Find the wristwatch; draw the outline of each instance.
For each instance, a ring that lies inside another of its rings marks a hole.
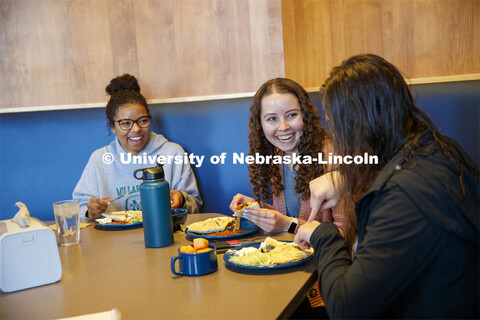
[[[287,230],[288,233],[294,234],[297,226],[298,224],[298,219],[296,218],[292,218],[292,220]]]

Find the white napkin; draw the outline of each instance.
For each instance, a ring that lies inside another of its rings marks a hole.
[[[20,209],[18,211],[12,219],[13,222],[15,222],[20,225],[21,228],[29,227],[30,223],[30,215],[28,210],[25,204],[21,202],[18,202],[14,204]]]
[[[116,308],[109,311],[89,314],[57,319],[60,320],[121,320],[122,317],[120,311]]]

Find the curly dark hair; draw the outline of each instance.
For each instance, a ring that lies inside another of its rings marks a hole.
[[[115,118],[119,108],[127,104],[139,104],[144,106],[149,116],[150,114],[146,100],[140,92],[140,87],[137,80],[133,75],[125,74],[111,80],[109,85],[104,90],[111,96],[107,104],[105,112],[108,121],[107,125],[109,129],[114,126]]]
[[[298,151],[300,156],[310,156],[315,159],[321,151],[327,134],[324,128],[320,124],[320,117],[318,111],[313,105],[307,92],[299,84],[292,80],[284,78],[275,78],[264,83],[255,94],[250,111],[249,127],[250,131],[249,135],[250,155],[258,154],[264,156],[270,156],[281,155],[282,151],[273,146],[266,138],[263,131],[261,123],[261,105],[263,97],[274,93],[281,94],[291,94],[298,98],[303,122],[303,133],[298,146]],[[267,201],[271,199],[273,194],[278,195],[284,188],[282,183],[278,165],[274,164],[257,164],[255,163],[248,166],[250,180],[250,184],[253,189],[253,193],[257,201]],[[297,172],[295,190],[296,192],[302,194],[302,199],[306,200],[310,197],[309,182],[313,179],[325,173],[325,166],[321,164],[300,164],[293,169]]]

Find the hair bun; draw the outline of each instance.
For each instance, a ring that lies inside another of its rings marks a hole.
[[[124,75],[116,77],[117,78],[112,79],[110,83],[105,89],[106,92],[110,95],[112,95],[119,91],[126,90],[132,90],[138,92],[140,92],[140,87],[136,78],[133,76],[129,74],[124,74]]]

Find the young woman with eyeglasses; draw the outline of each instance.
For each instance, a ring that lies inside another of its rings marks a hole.
[[[134,76],[126,74],[111,80],[110,84],[106,88],[106,92],[111,96],[105,110],[108,121],[108,126],[117,138],[109,145],[95,151],[91,156],[73,193],[73,199],[80,199],[81,217],[85,216],[91,219],[99,218],[104,211],[141,210],[141,203],[139,189],[140,181],[133,178],[133,171],[137,169],[154,166],[156,164],[135,164],[131,161],[125,161],[138,155],[149,157],[160,155],[183,156],[185,152],[181,146],[168,140],[162,135],[151,132],[151,118],[146,100],[140,92],[140,87],[137,80]],[[189,164],[165,163],[164,167],[165,179],[170,183],[171,208],[183,207],[188,209],[190,213],[198,211],[202,203],[194,174]],[[119,200],[110,200],[129,193]]]

